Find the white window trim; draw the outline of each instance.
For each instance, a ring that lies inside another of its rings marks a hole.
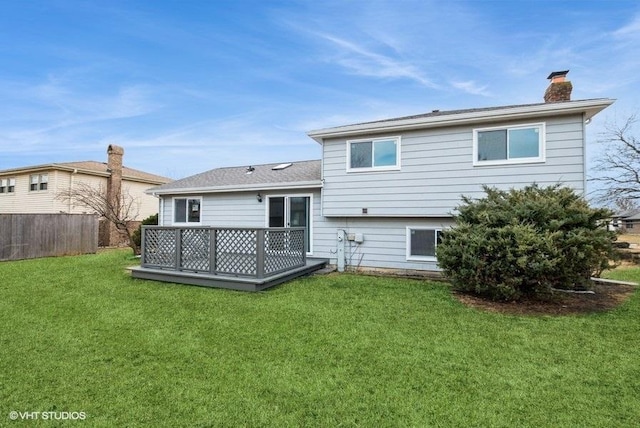
[[[546,160],[546,124],[543,122],[539,123],[533,123],[513,125],[482,128],[473,129],[473,166],[487,166],[504,165],[517,164],[544,163]],[[540,137],[539,142],[539,156],[537,157],[500,160],[482,161],[478,161],[478,133],[486,131],[501,130],[526,129],[527,128],[539,128],[539,133]]]
[[[4,178],[0,178],[0,187],[4,188],[4,190],[0,195],[10,195],[15,194],[16,181],[16,177],[2,177]],[[12,186],[13,187],[13,191],[9,191],[9,190]]]
[[[49,189],[49,173],[36,173],[29,175],[29,192],[47,192]],[[42,184],[47,183],[47,189],[41,189]],[[36,189],[31,189],[32,184],[36,184]],[[37,182],[33,183],[33,177],[37,177]],[[42,179],[46,177],[45,181]]]
[[[406,249],[406,260],[409,261],[432,262],[437,262],[437,257],[433,256],[421,256],[411,255],[411,230],[432,230],[436,232],[435,239],[436,237],[436,250],[437,248],[437,234],[444,229],[441,227],[417,226],[406,226],[406,239],[405,243]]]
[[[313,252],[314,248],[313,244],[314,240],[314,231],[313,227],[314,219],[313,220],[314,214],[314,198],[312,193],[288,193],[284,194],[274,194],[266,195],[264,201],[266,202],[264,203],[265,209],[264,208],[265,223],[264,224],[267,229],[269,226],[269,199],[277,197],[309,197],[309,207],[310,211],[309,216],[309,245],[310,251],[305,254],[308,256],[313,256]]]
[[[176,196],[172,198],[171,209],[171,222],[172,226],[198,226],[202,225],[203,213],[203,196]],[[175,201],[179,199],[188,199],[186,200],[194,199],[198,199],[200,202],[200,222],[175,222]]]
[[[355,172],[390,171],[397,171],[401,169],[401,136],[390,136],[386,137],[380,137],[364,139],[350,140],[346,140],[346,170],[348,173]],[[371,142],[374,143],[378,141],[387,141],[389,140],[395,140],[396,144],[396,165],[375,167],[375,166],[363,168],[351,168],[351,143]]]

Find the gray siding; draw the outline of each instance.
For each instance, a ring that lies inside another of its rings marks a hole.
[[[237,227],[264,227],[265,219],[265,202],[259,203],[256,198],[256,192],[236,192],[230,193],[179,195],[174,197],[181,198],[202,197],[202,215],[201,219],[202,225],[208,226]],[[173,200],[174,196],[164,196],[164,213],[162,221],[164,226],[169,226],[173,225]]]
[[[460,204],[460,195],[481,196],[483,183],[505,189],[532,183],[547,184],[562,183],[584,192],[584,172],[583,121],[580,115],[546,120],[546,159],[545,163],[473,167],[473,126],[468,126],[412,131],[401,134],[401,171],[346,173],[346,139],[326,140],[323,146],[323,169],[324,187],[321,194],[320,189],[262,192],[263,203],[257,202],[255,191],[198,195],[203,197],[202,225],[262,227],[266,225],[267,196],[309,194],[313,195],[312,255],[329,259],[332,264],[337,264],[337,231],[363,234],[364,240],[361,244],[345,241],[346,267],[437,270],[437,262],[407,260],[407,227],[420,227],[440,229],[452,226],[451,212]],[[163,223],[170,226],[172,220],[172,197],[165,196]],[[486,124],[480,127],[515,125],[519,122]],[[362,208],[368,208],[368,214],[362,215]]]
[[[433,219],[415,218],[400,219],[382,218],[329,218],[321,216],[320,189],[308,189],[289,193],[280,191],[274,192],[262,192],[263,203],[256,202],[256,192],[224,193],[188,196],[203,196],[203,226],[262,227],[266,225],[266,196],[271,195],[275,196],[303,194],[311,194],[313,198],[312,253],[314,257],[328,258],[332,264],[337,264],[337,232],[342,229],[347,233],[363,233],[364,243],[346,242],[346,266],[351,267],[367,267],[430,270],[438,269],[435,262],[406,261],[406,226],[440,228],[449,227],[452,223],[450,218]],[[171,225],[172,197],[165,196],[163,225],[167,226]]]
[[[412,131],[401,133],[401,171],[361,172],[346,173],[346,138],[329,140],[323,144],[323,154],[324,166],[323,215],[329,217],[362,216],[362,209],[367,208],[369,217],[441,217],[449,215],[459,203],[461,195],[476,197],[481,196],[483,184],[505,189],[512,187],[521,187],[534,182],[544,185],[561,183],[584,193],[584,179],[583,122],[581,114],[545,120],[546,128],[546,161],[541,163],[489,166],[473,166],[473,126],[453,127]],[[520,121],[486,124],[477,127],[518,125]]]
[[[345,250],[346,266],[352,268],[388,268],[395,269],[438,270],[437,263],[432,261],[408,261],[406,257],[406,249],[407,245],[406,232],[406,227],[424,227],[436,229],[442,229],[452,226],[454,221],[450,218],[325,218],[321,225],[315,229],[314,256],[329,258],[332,265],[337,263],[336,253],[337,249],[337,232],[341,229],[348,233],[362,233],[365,241],[360,244],[350,241],[345,242]]]
[[[260,191],[264,201],[258,202],[256,198],[257,191],[204,194],[180,195],[175,197],[183,198],[194,197],[202,197],[202,226],[231,227],[267,227],[266,211],[267,207],[267,196],[284,196],[307,195],[312,196],[313,209],[312,222],[312,232],[315,236],[316,225],[323,223],[320,214],[320,189],[297,190],[291,192],[283,191]],[[162,220],[162,225],[167,226],[173,225],[173,196],[164,196],[164,206]],[[314,239],[312,236],[312,245]]]

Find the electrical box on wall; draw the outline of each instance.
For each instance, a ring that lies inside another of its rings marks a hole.
[[[347,239],[348,241],[352,241],[356,243],[362,243],[364,240],[364,235],[361,233],[348,233],[347,235]]]

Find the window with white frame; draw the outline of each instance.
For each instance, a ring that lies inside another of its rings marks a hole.
[[[176,223],[201,223],[201,213],[202,199],[199,197],[195,198],[173,198],[174,211],[173,222]]]
[[[475,129],[473,133],[474,165],[485,165],[513,163],[545,162],[545,128],[544,123],[531,124],[508,127]]]
[[[30,176],[30,188],[29,186],[30,191],[39,191],[47,190],[48,186],[48,174],[34,174]]]
[[[407,260],[426,261],[435,261],[437,245],[441,242],[441,230],[427,227],[407,227],[406,235],[406,256]]]
[[[15,178],[3,178],[1,179],[0,180],[0,194],[7,193],[14,193],[15,191]]]
[[[384,170],[396,170],[400,168],[400,137],[388,137],[386,138],[381,138],[362,140],[355,140],[347,141],[347,171],[353,171]]]

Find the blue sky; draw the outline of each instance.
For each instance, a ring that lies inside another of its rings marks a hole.
[[[305,135],[308,130],[431,111],[541,102],[549,72],[567,69],[574,87],[572,99],[617,98],[617,103],[596,117],[588,129],[590,154],[602,125],[640,110],[640,1],[427,1],[320,1],[0,1],[0,169],[56,162],[91,160],[105,161],[108,144],[124,146],[126,166],[176,178],[219,167],[320,158],[320,146]]]

